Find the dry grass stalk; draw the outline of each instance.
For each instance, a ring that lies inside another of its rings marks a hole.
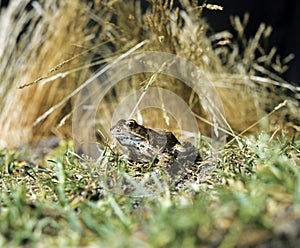
[[[129,1],[125,4],[121,1],[94,1],[94,9],[89,8],[78,0],[75,1],[61,1],[59,6],[47,1],[42,5],[30,11],[24,10],[28,2],[13,1],[1,18],[9,21],[8,27],[16,27],[11,33],[1,27],[3,49],[0,54],[4,59],[0,65],[2,82],[0,94],[3,100],[1,104],[2,114],[0,120],[2,144],[17,145],[29,141],[34,137],[46,135],[53,131],[63,116],[70,113],[74,102],[68,100],[62,107],[49,115],[45,121],[33,128],[32,124],[52,106],[61,101],[90,75],[90,71],[79,72],[75,69],[85,63],[92,68],[91,57],[84,56],[72,61],[67,59],[82,53],[74,48],[72,44],[83,46],[88,49],[98,44],[105,44],[94,51],[93,57],[99,65],[123,54],[140,42],[150,40],[141,50],[170,52],[186,58],[198,66],[217,87],[222,98],[228,122],[237,133],[242,132],[258,120],[283,100],[289,99],[290,104],[280,110],[288,112],[292,121],[299,117],[299,104],[292,98],[278,93],[278,85],[290,85],[277,75],[286,70],[286,66],[276,57],[274,49],[266,54],[260,44],[261,40],[268,37],[271,31],[270,27],[262,25],[253,39],[247,41],[244,36],[244,28],[250,17],[246,15],[244,19],[232,18],[232,22],[237,31],[239,40],[233,42],[231,34],[226,31],[207,37],[208,24],[199,17],[206,7],[221,9],[221,6],[214,6],[206,3],[199,9],[194,1],[181,0],[185,10],[173,9],[173,1],[151,0],[152,9],[143,14],[138,1]],[[117,85],[99,107],[99,126],[110,126],[113,111],[122,98],[134,90],[144,88],[152,74],[136,75]],[[198,97],[187,87],[174,79],[159,75],[152,85],[168,89],[180,96],[191,106],[196,115],[206,116]],[[56,81],[42,85],[38,83],[23,90],[16,89],[20,84],[30,82],[42,76],[57,76],[62,72],[72,72],[66,78],[59,77]],[[168,122],[165,113],[139,112],[139,117],[148,125],[156,126],[164,120]],[[70,126],[66,124],[63,133],[70,133]],[[176,129],[176,122],[172,125],[165,125],[170,129]],[[199,120],[204,129],[211,128]],[[88,25],[91,21],[99,28],[98,32],[93,25]],[[36,18],[37,9],[43,10]],[[18,20],[13,17],[17,12],[19,16]],[[299,95],[299,89],[291,86]],[[19,35],[26,29],[25,35]],[[48,73],[51,68],[55,70]],[[98,34],[94,38],[93,33]]]
[[[55,2],[51,1],[45,1],[41,4],[34,2],[33,8],[28,1],[11,1],[7,9],[2,10],[1,23],[6,23],[6,28],[1,28],[1,62],[0,66],[1,84],[1,114],[0,118],[1,136],[1,145],[17,146],[32,140],[34,136],[38,138],[51,133],[62,116],[71,110],[70,102],[61,107],[59,111],[55,111],[47,120],[34,128],[33,124],[37,117],[45,112],[53,105],[65,97],[67,93],[76,88],[83,79],[87,78],[90,74],[87,70],[80,73],[74,73],[63,78],[59,78],[53,82],[44,84],[38,83],[24,89],[17,89],[20,85],[34,81],[41,77],[49,77],[70,69],[85,63],[84,58],[89,62],[88,58],[82,56],[80,61],[71,61],[66,65],[60,63],[81,51],[75,45],[90,47],[91,34],[83,31],[90,21],[85,12],[86,5],[82,4],[80,0]]]
[[[226,117],[232,128],[238,133],[246,129],[273,109],[279,103],[287,99],[294,104],[293,111],[289,107],[283,108],[278,112],[274,113],[273,117],[286,123],[282,115],[282,111],[294,112],[292,119],[296,121],[295,111],[298,105],[294,99],[284,94],[278,94],[278,88],[273,86],[260,83],[255,77],[263,80],[271,80],[281,86],[286,85],[293,87],[278,76],[286,70],[286,65],[281,63],[275,56],[276,51],[272,49],[269,54],[260,46],[261,42],[269,37],[271,28],[262,24],[253,39],[247,40],[244,35],[244,29],[250,17],[246,14],[244,19],[232,18],[232,23],[237,31],[239,40],[232,40],[233,35],[225,31],[211,37],[207,36],[208,25],[203,20],[198,18],[199,13],[197,8],[185,1],[186,11],[171,10],[172,1],[152,1],[152,11],[144,16],[143,30],[151,41],[145,49],[163,51],[174,53],[190,60],[204,71],[207,77],[216,85],[223,101]],[[188,88],[172,79],[161,78],[155,81],[155,85],[171,90],[185,99],[186,102],[193,103],[193,110],[196,114],[205,115],[202,110],[199,101]],[[110,125],[111,111],[106,111],[115,107],[123,96],[134,89],[143,87],[139,82],[148,81],[151,75],[147,77],[137,77],[126,83],[121,85],[114,90],[114,96],[109,100],[110,108],[106,108],[104,103],[103,108],[107,116],[102,121],[102,125]],[[161,127],[175,129],[175,126],[162,125],[163,115],[151,113],[142,114],[143,122],[155,127],[159,122]],[[254,132],[263,126],[255,125],[247,132]],[[116,15],[131,15],[126,13],[127,9],[122,9],[122,12],[116,12]],[[116,26],[120,27],[119,30],[123,30],[123,22],[117,22]],[[204,122],[199,121],[199,126]],[[206,130],[210,126],[204,126]],[[141,39],[144,37],[135,37]]]

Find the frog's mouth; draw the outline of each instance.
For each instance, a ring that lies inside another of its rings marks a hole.
[[[115,139],[116,138],[121,145],[126,146],[137,147],[142,143],[147,143],[147,142],[144,137],[138,134],[133,135],[129,133],[124,133],[120,128],[114,127],[110,130],[111,132]]]
[[[114,136],[118,141],[121,145],[126,146],[137,147],[141,144],[140,143],[144,142],[144,140],[138,137],[129,137],[125,135],[121,134],[117,134],[119,135],[114,135]]]

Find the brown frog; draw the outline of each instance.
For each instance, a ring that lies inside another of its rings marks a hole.
[[[121,118],[111,129],[111,133],[127,151],[129,159],[139,162],[159,162],[163,161],[163,163],[171,165],[175,162],[183,164],[187,162],[192,163],[200,159],[199,151],[190,143],[188,141],[181,144],[172,132],[164,130],[156,130],[139,125],[134,119],[125,120]]]

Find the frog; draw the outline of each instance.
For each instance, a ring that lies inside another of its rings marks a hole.
[[[151,162],[155,164],[165,165],[169,166],[175,163],[177,164],[190,164],[201,160],[200,154],[196,147],[189,142],[185,142],[181,143],[172,132],[167,130],[154,129],[138,124],[137,120],[131,119],[126,120],[121,118],[110,130],[113,136],[125,151],[129,160],[142,163],[149,163]]]

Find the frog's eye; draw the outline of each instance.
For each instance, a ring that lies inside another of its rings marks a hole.
[[[127,123],[126,123],[129,128],[135,128],[137,123],[133,120],[128,120]]]

